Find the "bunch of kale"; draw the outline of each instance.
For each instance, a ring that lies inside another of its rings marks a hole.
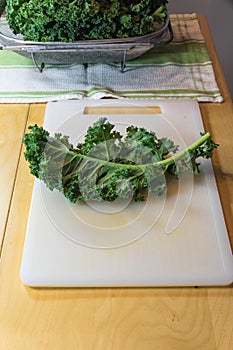
[[[167,0],[7,0],[6,14],[9,25],[14,34],[22,34],[25,40],[43,41],[41,42],[50,41],[73,42],[79,40],[122,38],[145,35],[154,32],[154,22],[162,23],[167,15],[167,11],[166,6]]]

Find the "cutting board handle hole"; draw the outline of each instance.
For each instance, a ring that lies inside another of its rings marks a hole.
[[[134,114],[162,114],[162,112],[161,107],[157,106],[106,106],[86,106],[85,108],[84,106],[83,114],[86,115],[94,115],[99,114],[104,115],[125,114],[129,115],[129,114],[133,115]]]

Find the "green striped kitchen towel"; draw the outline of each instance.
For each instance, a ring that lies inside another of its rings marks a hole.
[[[13,52],[5,50],[0,50],[0,72],[1,76],[0,91],[0,102],[45,102],[57,100],[90,98],[99,99],[104,97],[125,98],[194,98],[199,101],[222,102],[223,100],[215,78],[212,64],[206,48],[205,41],[202,35],[196,14],[171,14],[170,17],[175,39],[167,45],[159,48],[153,48],[138,58],[127,62],[125,73],[120,72],[120,64],[98,64],[61,66],[53,65],[47,65],[41,74],[32,61]]]

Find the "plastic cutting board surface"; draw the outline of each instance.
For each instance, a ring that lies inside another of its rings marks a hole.
[[[40,180],[35,180],[22,259],[20,275],[23,283],[30,286],[59,286],[64,287],[77,286],[178,286],[227,285],[233,281],[233,258],[212,168],[211,160],[201,160],[201,174],[195,177],[191,174],[187,174],[178,180],[174,179],[168,181],[168,191],[160,197],[150,197],[143,203],[130,203],[126,201],[116,201],[112,203],[100,203],[72,204],[56,191],[50,192]],[[84,114],[84,107],[112,107],[120,112],[104,115],[123,133],[127,126],[133,124],[155,131],[159,137],[169,137],[183,149],[197,140],[203,128],[198,102],[189,100],[178,101],[132,100],[92,100],[53,102],[47,104],[44,125],[51,133],[60,132],[69,136],[72,143],[80,142],[88,127],[101,116],[101,109],[95,114]],[[128,114],[128,107],[135,109],[139,114]],[[154,112],[152,106],[160,107],[161,113]],[[127,110],[127,114],[123,114],[124,106]]]

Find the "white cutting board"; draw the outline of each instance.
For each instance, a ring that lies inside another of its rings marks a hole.
[[[201,162],[201,173],[197,178],[190,174],[177,181],[174,177],[168,184],[168,191],[161,197],[151,197],[143,203],[131,203],[120,201],[105,204],[72,204],[56,191],[50,192],[37,178],[35,181],[20,273],[23,284],[31,286],[180,286],[227,285],[233,281],[233,259],[210,159]],[[83,115],[84,107],[88,106],[117,107],[147,107],[147,111],[138,110],[140,114],[107,114],[106,116],[122,133],[127,125],[132,124],[156,131],[159,137],[169,137],[179,144],[181,150],[198,139],[203,128],[198,102],[189,100],[181,101],[125,100],[98,100],[68,101],[47,103],[44,127],[52,133],[59,132],[69,135],[71,142],[80,142],[88,127],[103,114]],[[149,107],[156,105],[161,108],[161,114],[154,113]]]

